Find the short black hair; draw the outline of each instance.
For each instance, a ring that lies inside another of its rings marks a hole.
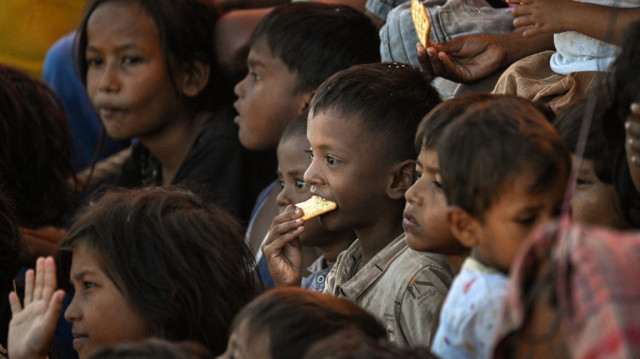
[[[304,110],[302,114],[301,114],[293,121],[286,126],[280,139],[280,143],[283,143],[287,139],[291,137],[301,135],[306,137],[308,112]]]
[[[563,173],[568,174],[571,167],[570,155],[561,138],[545,116],[532,104],[526,100],[514,96],[482,94],[476,95],[476,101],[468,106],[464,114],[447,128],[440,141],[438,155],[443,187],[448,204],[458,206],[477,219],[484,220],[484,214],[499,198],[505,184],[528,169],[533,171],[535,178],[531,191],[545,188]]]
[[[350,328],[374,340],[386,339],[386,330],[373,315],[351,301],[326,294],[295,287],[284,287],[267,291],[246,306],[234,320],[233,327],[237,329],[239,325],[248,325],[254,338],[259,335],[264,335],[268,340],[271,358],[286,359],[300,359],[312,344],[335,333],[340,330]]]
[[[475,101],[475,96],[469,96],[449,99],[443,102],[434,107],[421,121],[416,132],[414,144],[416,151],[419,152],[423,149],[433,149],[437,148],[439,141],[447,126],[454,120],[459,117],[465,112],[467,107]]]
[[[438,92],[431,86],[429,77],[409,65],[394,63],[376,63],[355,66],[334,74],[321,85],[312,100],[310,107],[312,117],[321,112],[330,111],[348,121],[360,121],[375,137],[385,149],[391,159],[396,160],[415,159],[416,153],[413,142],[417,127],[422,118],[441,101]]]
[[[152,186],[134,190],[113,189],[78,213],[67,235],[59,245],[60,277],[66,277],[63,283],[68,281],[73,251],[81,245],[96,254],[98,264],[130,303],[149,323],[157,337],[170,340],[194,340],[202,343],[216,356],[224,351],[229,328],[235,314],[255,296],[253,256],[243,240],[243,229],[234,217],[221,209],[206,204],[193,194],[174,186],[158,187]]]
[[[362,13],[346,5],[330,4],[315,2],[298,2],[285,4],[277,7],[260,20],[254,29],[250,38],[250,46],[254,47],[259,42],[264,42],[275,57],[281,60],[291,72],[295,73],[297,78],[296,93],[305,93],[312,92],[328,77],[341,70],[357,64],[380,62],[378,31],[369,18]]]

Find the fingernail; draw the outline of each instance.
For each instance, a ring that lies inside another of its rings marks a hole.
[[[624,126],[624,127],[627,131],[630,127],[630,125],[631,125],[629,121],[625,121]]]

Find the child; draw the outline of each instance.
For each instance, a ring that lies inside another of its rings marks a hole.
[[[172,340],[191,340],[201,342],[215,355],[223,352],[232,318],[254,295],[251,256],[243,243],[240,225],[227,212],[206,206],[195,195],[175,190],[152,187],[144,190],[111,192],[89,206],[75,221],[60,247],[61,278],[69,278],[73,287],[73,298],[64,315],[73,325],[74,346],[80,358],[86,358],[103,345],[156,337]],[[37,261],[35,287],[33,270],[27,272],[24,309],[20,305],[17,295],[11,294],[10,299],[13,316],[9,331],[9,350],[11,358],[44,357],[49,339],[61,308],[62,291],[53,292],[56,287],[54,261],[50,258]],[[41,336],[36,336],[41,326]]]
[[[415,147],[418,154],[415,170],[415,181],[405,194],[406,203],[404,213],[403,227],[406,234],[406,240],[409,247],[417,251],[440,253],[446,256],[454,274],[458,273],[463,262],[470,252],[468,248],[463,246],[453,235],[448,224],[447,213],[448,208],[443,190],[437,155],[437,149],[441,136],[448,125],[463,114],[468,106],[474,101],[472,96],[463,98],[448,100],[438,105],[423,118],[419,125],[415,138]]]
[[[243,308],[234,320],[227,350],[219,359],[300,359],[313,344],[343,329],[352,328],[372,340],[379,340],[385,338],[385,330],[371,314],[350,301],[299,288],[288,287],[267,291]]]
[[[274,219],[266,241],[263,247],[264,257],[268,265],[278,262],[269,259],[273,255],[279,255],[285,246],[313,246],[319,248],[322,254],[308,269],[310,275],[302,279],[302,288],[323,292],[326,277],[336,261],[338,254],[347,248],[355,239],[355,235],[351,229],[338,232],[329,232],[322,227],[318,218],[313,218],[305,222],[304,226],[297,227],[297,232],[291,233],[280,224],[284,222],[281,215],[277,215]],[[282,212],[289,206],[302,202],[310,198],[309,186],[304,182],[303,176],[311,161],[309,154],[310,145],[306,136],[307,126],[307,117],[306,113],[288,125],[281,137],[277,152],[278,156],[278,175],[281,189],[276,200]],[[282,267],[273,266],[268,268],[271,276],[277,285],[300,285],[301,278],[296,275],[301,273],[302,258],[298,256],[290,259],[296,261]],[[287,271],[289,265],[297,269],[293,272]]]
[[[14,207],[16,222],[20,229],[23,244],[26,251],[23,265],[31,267],[39,256],[53,255],[57,244],[65,235],[63,228],[66,224],[67,215],[73,212],[76,204],[72,193],[75,188],[75,177],[71,160],[73,152],[72,141],[67,124],[64,110],[56,95],[42,82],[32,79],[29,75],[11,67],[0,65],[0,130],[0,188]]]
[[[216,17],[208,2],[199,0],[132,1],[96,0],[90,4],[79,29],[78,41],[79,67],[92,103],[98,113],[109,136],[118,140],[139,139],[121,168],[116,184],[127,187],[137,187],[155,184],[180,184],[185,186],[235,214],[241,212],[241,147],[235,137],[236,128],[231,121],[216,110],[216,99],[213,95],[217,77],[212,31]]]
[[[464,263],[443,306],[432,350],[437,355],[444,358],[455,357],[484,358],[490,357],[499,311],[505,296],[507,277],[511,264],[522,243],[537,225],[551,220],[559,212],[570,167],[570,156],[559,135],[541,112],[526,100],[509,96],[478,95],[466,109],[465,113],[447,128],[437,148],[443,187],[450,208],[448,215],[451,231],[462,244],[472,249],[471,255]]]
[[[608,141],[602,121],[609,121],[612,117],[604,117],[608,100],[603,90],[598,89],[575,103],[560,114],[554,125],[572,154],[573,161],[580,161],[576,185],[571,200],[571,216],[574,222],[623,229],[631,227],[633,220],[633,208],[627,199],[631,197],[631,193],[622,189],[626,186],[621,185],[619,180],[614,183],[615,161],[623,162],[624,142],[622,136],[616,141]],[[590,122],[586,141],[581,149],[579,139],[580,131],[587,112],[593,112],[593,116]],[[582,158],[577,157],[581,151]],[[590,106],[594,100],[596,105]],[[626,180],[630,176],[624,176]]]
[[[102,348],[90,357],[92,359],[111,359],[115,358],[140,359],[146,358],[167,359],[209,359],[214,358],[207,348],[195,342],[180,342],[176,343],[153,338],[137,343],[126,343]]]
[[[249,71],[246,77],[236,85],[234,90],[239,99],[233,104],[239,115],[234,119],[239,127],[238,138],[244,147],[251,150],[262,150],[275,149],[285,127],[297,117],[308,109],[309,102],[317,87],[332,74],[357,64],[379,62],[379,39],[377,30],[365,15],[347,6],[308,2],[287,4],[277,7],[258,22],[251,35],[249,56],[247,60]],[[262,255],[260,250],[273,219],[279,212],[276,198],[279,192],[276,180],[262,192],[256,203],[247,231],[247,241],[258,260]],[[306,266],[317,258],[306,255]],[[265,260],[259,260],[260,266],[266,270]]]
[[[402,64],[379,63],[355,66],[334,75],[320,86],[310,106],[307,135],[311,145],[313,159],[304,176],[312,193],[337,203],[337,209],[321,216],[320,221],[325,228],[332,231],[353,229],[358,238],[348,249],[340,254],[327,279],[324,292],[352,300],[375,315],[385,324],[390,340],[402,345],[429,345],[430,330],[437,308],[446,294],[452,275],[445,258],[440,255],[415,252],[407,247],[402,228],[405,190],[412,184],[416,155],[412,143],[417,126],[423,116],[439,102],[439,97],[428,81],[419,71]],[[303,224],[301,210],[291,206],[282,214],[283,224],[293,233]],[[285,264],[287,252],[280,255],[280,266]]]

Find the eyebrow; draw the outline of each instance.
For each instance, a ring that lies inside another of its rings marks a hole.
[[[90,270],[84,270],[77,273],[75,274],[69,279],[77,281],[86,276],[89,275],[95,274],[95,272]]]
[[[258,60],[252,58],[248,58],[247,62],[248,66],[253,67],[265,67],[264,63]]]
[[[120,52],[133,49],[136,50],[142,50],[141,46],[140,48],[136,43],[124,43],[126,44],[119,45],[115,47],[116,52]],[[90,44],[88,44],[86,50],[87,51],[101,52],[101,50],[95,46]]]

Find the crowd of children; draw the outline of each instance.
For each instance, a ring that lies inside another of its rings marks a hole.
[[[77,155],[67,119],[72,102],[63,101],[59,77],[53,89],[19,69],[0,65],[0,358],[224,358],[228,359],[451,358],[640,358],[640,242],[640,6],[637,1],[477,0],[471,8],[499,9],[486,16],[513,16],[513,33],[501,29],[416,44],[406,63],[382,61],[407,44],[385,43],[396,37],[397,17],[392,28],[383,23],[406,9],[404,1],[344,0],[255,5],[259,11],[226,13],[233,4],[206,0],[90,0],[76,34],[66,37],[64,50],[78,53],[49,64],[47,73],[79,69],[70,86],[89,100],[93,113],[84,120],[101,122],[101,136],[90,139],[97,152]],[[298,205],[315,195],[335,204],[335,209],[309,219]],[[451,0],[423,0],[440,23],[449,11],[466,11]],[[489,76],[498,80],[493,90],[470,86],[463,95],[440,87],[447,82],[471,84]],[[106,136],[130,147],[100,160]],[[227,82],[245,68],[224,62],[236,55],[246,61],[246,73],[232,89]],[[94,158],[82,173],[73,158]],[[223,48],[226,36],[237,40],[232,54]],[[463,23],[436,31],[463,30]],[[488,30],[486,22],[469,27]]]

